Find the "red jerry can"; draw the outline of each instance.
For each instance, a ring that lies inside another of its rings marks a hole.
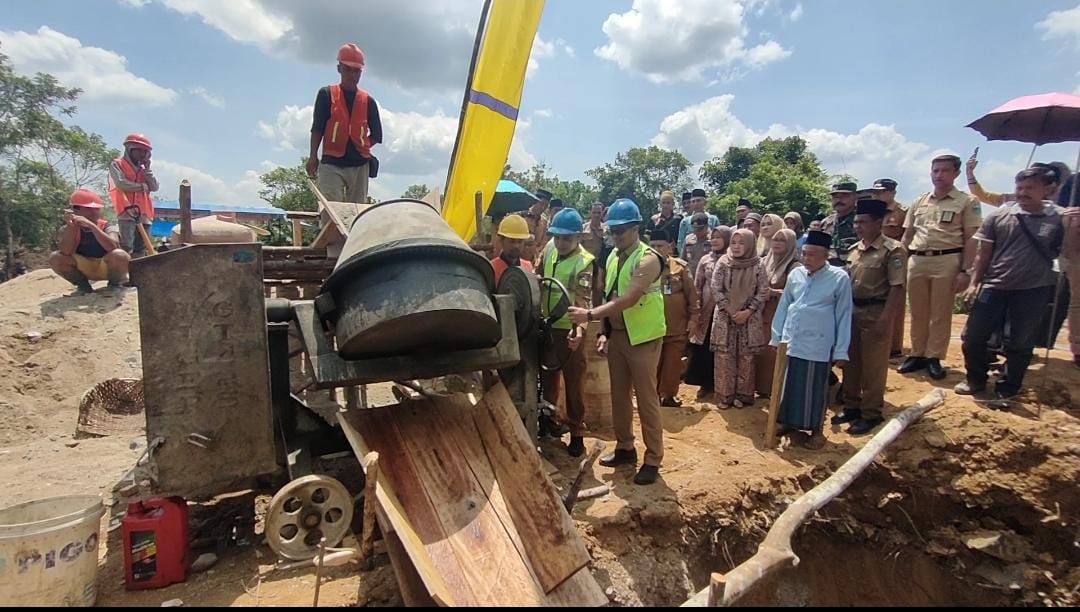
[[[126,516],[122,520],[122,529],[125,575],[125,589],[132,590],[158,588],[186,580],[189,564],[189,531],[187,506],[185,500],[179,497],[155,498],[129,504]]]

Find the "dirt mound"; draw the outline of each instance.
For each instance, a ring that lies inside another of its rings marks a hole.
[[[0,506],[52,495],[105,492],[131,465],[145,444],[140,439],[131,450],[132,440],[111,438],[74,440],[78,403],[84,392],[107,378],[142,378],[136,292],[128,291],[115,295],[67,296],[73,288],[48,270],[37,270],[0,285],[0,455],[9,460],[0,462],[0,482],[7,484],[0,493]]]

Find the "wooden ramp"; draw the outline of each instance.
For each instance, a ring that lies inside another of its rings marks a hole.
[[[376,491],[378,517],[406,605],[480,606],[501,605],[540,606],[599,606],[609,602],[588,569],[590,558],[553,485],[548,478],[504,387],[499,383],[474,406],[464,395],[414,401],[388,407],[339,413],[340,422],[358,457],[377,450],[380,457]]]

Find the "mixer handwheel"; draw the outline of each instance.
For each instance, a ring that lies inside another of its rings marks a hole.
[[[336,546],[349,531],[353,512],[353,500],[347,489],[337,480],[327,476],[309,475],[291,481],[274,495],[267,510],[264,530],[268,545],[276,554],[287,559],[300,561],[314,558],[318,553],[320,540],[325,537],[327,547]]]

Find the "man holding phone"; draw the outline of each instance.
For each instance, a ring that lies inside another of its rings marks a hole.
[[[149,227],[154,217],[154,208],[151,193],[159,190],[159,184],[151,170],[151,158],[152,146],[150,141],[145,135],[138,133],[131,133],[124,140],[124,154],[111,163],[108,181],[109,195],[118,218],[120,245],[125,252],[136,257],[146,255],[146,242],[149,236]],[[141,224],[143,231],[138,232]]]

